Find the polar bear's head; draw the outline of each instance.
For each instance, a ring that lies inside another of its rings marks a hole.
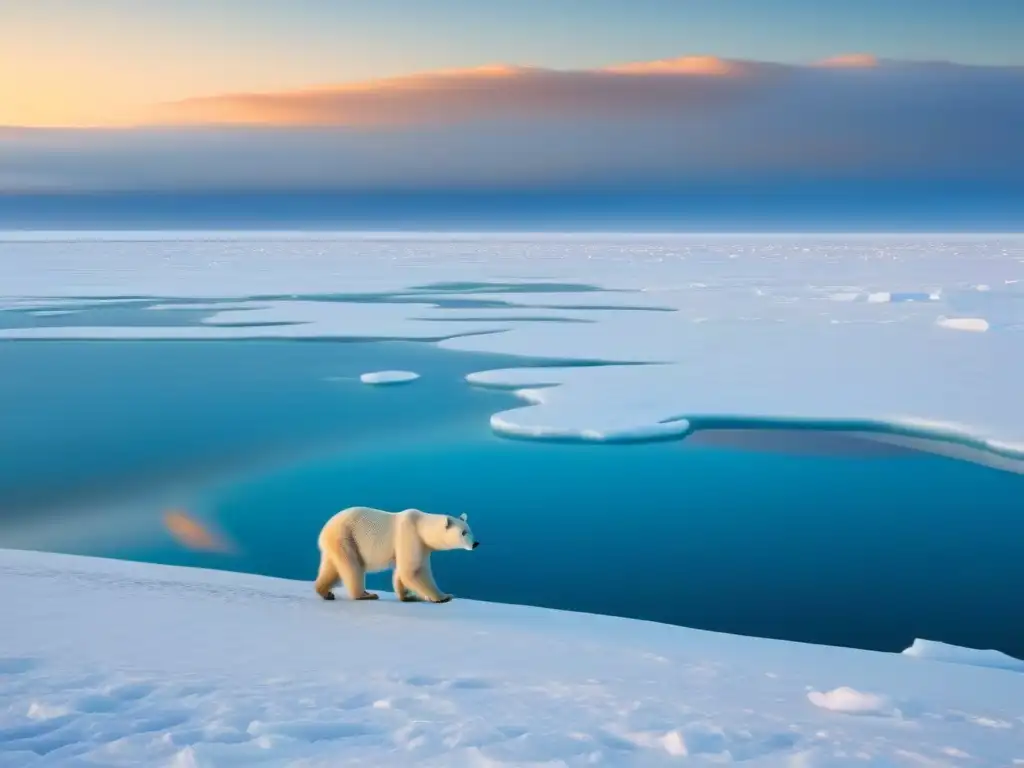
[[[476,548],[479,544],[467,523],[467,516],[464,512],[458,519],[450,516],[445,516],[439,549],[461,549],[471,550]]]

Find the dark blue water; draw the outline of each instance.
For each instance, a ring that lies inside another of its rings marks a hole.
[[[919,636],[1024,655],[1024,622],[1018,608],[1024,585],[1024,559],[1020,558],[1024,477],[925,454],[885,456],[792,456],[678,442],[621,446],[543,444],[499,439],[488,430],[487,416],[516,402],[510,394],[473,389],[462,381],[464,373],[523,361],[458,353],[409,342],[11,342],[0,344],[0,544],[239,570],[312,580],[317,564],[315,538],[321,524],[339,508],[360,504],[395,510],[409,507],[468,516],[482,545],[476,552],[440,553],[433,560],[438,582],[457,596],[623,615],[729,632],[896,651]],[[180,546],[163,527],[162,514],[169,508],[185,510],[223,532],[235,548],[229,553],[197,552]],[[423,378],[404,387],[370,388],[355,380],[360,372],[388,368],[417,370]],[[371,586],[388,589],[388,576],[371,578]]]
[[[496,230],[565,231],[840,231],[1019,231],[1024,228],[1024,186],[1018,180],[983,183],[962,179],[940,180],[803,180],[790,177],[659,188],[583,189],[347,192],[333,191],[276,193],[264,192],[168,193],[136,191],[127,193],[0,195],[0,229],[313,229],[485,231]]]

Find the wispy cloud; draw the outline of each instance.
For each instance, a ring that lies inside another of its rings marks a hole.
[[[1024,68],[971,67],[951,64],[881,61],[869,54],[847,54],[800,66],[696,56],[628,63],[590,70],[562,70],[496,65],[281,92],[228,94],[158,105],[143,117],[144,122],[164,124],[224,124],[370,126],[506,118],[544,119],[549,117],[611,115],[619,117],[688,112],[744,101],[787,98],[787,94],[810,91],[827,102],[836,101],[826,96],[834,89],[841,98],[862,100],[883,99],[895,89],[939,89],[957,97],[965,86],[990,88],[998,84],[1017,90],[1024,84]],[[859,79],[850,70],[862,71]]]
[[[1011,178],[1024,174],[1024,68],[893,62],[857,53],[803,66],[694,57],[635,63],[583,71],[494,66],[275,93],[231,94],[159,105],[133,130],[0,132],[0,183],[10,190],[40,185],[70,189],[346,189],[483,185],[509,187],[563,183],[592,184],[673,183],[686,180],[771,175]]]
[[[873,68],[879,65],[878,59],[874,55],[868,54],[845,54],[827,58],[817,63],[818,66],[830,67],[853,68]]]
[[[233,94],[186,100],[159,105],[142,118],[144,122],[171,125],[220,124],[334,126],[384,126],[510,118],[525,119],[608,114],[620,116],[627,110],[649,114],[673,111],[723,99],[740,88],[754,85],[743,78],[730,78],[728,82],[717,82],[708,75],[719,74],[712,64],[667,70],[652,62],[650,71],[628,66],[601,70],[567,71],[537,68],[494,66],[423,74],[343,85],[269,93]],[[722,74],[727,69],[744,65],[721,62]]]

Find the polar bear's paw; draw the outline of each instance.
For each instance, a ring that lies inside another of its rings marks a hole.
[[[365,591],[362,595],[354,599],[357,600],[376,600],[380,597],[378,594]]]
[[[447,603],[453,599],[453,595],[445,593],[440,595],[437,599],[431,599],[431,602],[436,603]]]

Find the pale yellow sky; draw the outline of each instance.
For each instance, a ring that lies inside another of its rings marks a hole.
[[[126,111],[133,102],[130,91],[103,72],[97,72],[95,67],[79,61],[73,68],[62,59],[26,60],[9,51],[0,51],[0,125],[85,125],[108,122],[113,115]]]
[[[283,90],[368,76],[370,63],[358,61],[358,51],[332,51],[328,61],[321,52],[299,57],[294,41],[262,39],[249,46],[234,45],[229,30],[190,29],[146,22],[146,14],[119,17],[103,7],[73,24],[26,12],[24,3],[7,9],[12,0],[0,1],[0,125],[27,126],[81,126],[117,124],[133,120],[150,105],[186,98],[249,90]]]
[[[0,47],[0,125],[31,126],[80,126],[116,124],[134,120],[150,105],[196,96],[221,94],[251,84],[264,88],[291,88],[309,85],[308,80],[275,76],[272,72],[248,71],[242,62],[205,53],[184,61],[170,62],[154,54],[133,56],[121,50],[114,54],[91,50],[92,45],[62,46],[50,44]]]

